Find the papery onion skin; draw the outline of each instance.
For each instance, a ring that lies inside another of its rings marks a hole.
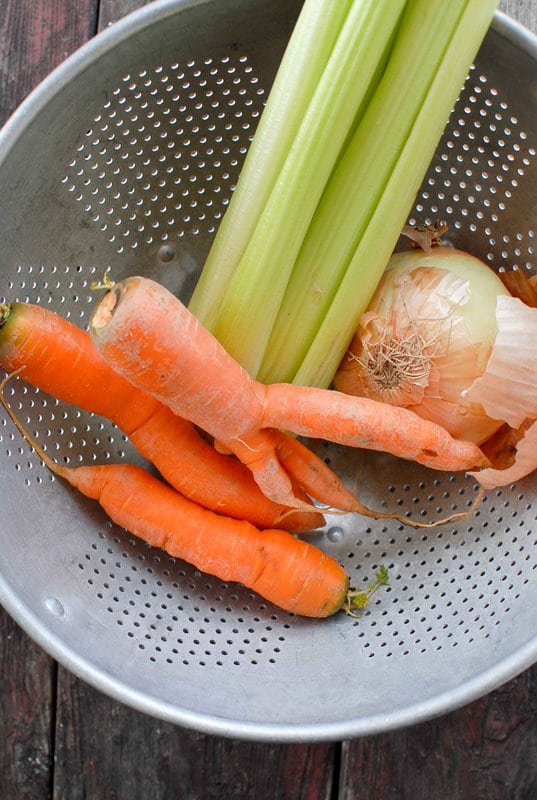
[[[526,419],[519,428],[513,429],[506,425],[494,435],[484,448],[485,452],[490,458],[492,466],[479,471],[473,471],[468,473],[477,480],[485,490],[490,490],[495,488],[512,484],[527,476],[537,468],[537,421]]]
[[[488,413],[503,417],[507,420],[506,424],[484,444],[483,450],[491,462],[491,467],[471,474],[487,490],[511,484],[525,477],[537,469],[537,358],[535,344],[537,337],[537,278],[520,271],[513,270],[500,276],[514,297],[497,297],[496,314],[498,329],[492,352],[483,375],[475,381],[468,391],[468,398],[481,401]]]
[[[497,332],[495,311],[497,296],[510,294],[493,270],[477,258],[450,247],[435,247],[428,253],[415,249],[394,254],[366,313],[361,317],[355,337],[334,378],[335,389],[406,407],[423,417],[439,423],[455,437],[482,444],[502,425],[502,421],[487,416],[481,405],[465,397],[466,390],[485,370]]]
[[[526,418],[537,418],[537,309],[530,307],[517,298],[501,296],[497,298],[496,313],[498,332],[492,353],[483,375],[476,379],[468,391],[467,398],[471,401],[481,403],[489,415],[493,415],[505,421],[513,428],[519,427]]]

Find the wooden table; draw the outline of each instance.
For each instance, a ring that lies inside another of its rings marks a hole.
[[[0,611],[0,797],[4,800],[29,798],[63,800],[162,800],[166,798],[200,800],[238,798],[252,800],[421,800],[537,800],[537,666],[482,699],[441,718],[397,732],[333,744],[275,745],[250,743],[198,734],[154,720],[112,701],[80,681],[38,648],[5,613]],[[30,90],[66,57],[98,31],[144,3],[140,0],[3,0],[0,27],[0,124],[4,121]],[[537,8],[532,0],[502,0],[499,7],[537,32]]]

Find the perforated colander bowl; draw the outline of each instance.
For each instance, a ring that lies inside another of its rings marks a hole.
[[[7,611],[53,656],[100,690],[147,713],[202,731],[263,740],[294,741],[340,739],[385,730],[431,717],[477,697],[529,666],[537,658],[537,500],[535,476],[487,495],[479,510],[464,523],[425,531],[354,517],[335,517],[312,539],[344,563],[354,585],[366,584],[381,564],[388,565],[391,581],[357,621],[342,615],[318,623],[279,611],[238,585],[227,585],[143,544],[110,523],[100,509],[51,476],[9,422],[0,419],[0,594]],[[38,302],[85,326],[95,300],[89,285],[110,266],[116,279],[143,271],[187,299],[228,201],[300,3],[288,0],[219,0],[203,2],[160,1],[119,22],[69,59],[27,100],[3,130],[0,142],[0,237],[2,244],[0,299]],[[413,212],[417,221],[447,220],[455,243],[481,256],[496,268],[532,269],[537,225],[537,49],[533,36],[498,14],[466,83]],[[349,483],[358,475],[360,496],[372,507],[386,506],[430,520],[469,507],[477,488],[468,478],[437,473],[387,456],[335,448],[319,442],[312,444]],[[6,393],[23,420],[56,459],[75,465],[140,458],[115,426],[14,381]]]

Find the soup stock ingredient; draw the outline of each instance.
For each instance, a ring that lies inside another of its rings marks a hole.
[[[201,507],[184,497],[140,467],[126,463],[73,467],[57,464],[25,430],[5,399],[3,389],[7,379],[0,384],[0,401],[22,434],[49,469],[87,497],[97,500],[113,522],[152,545],[163,549],[172,556],[186,561],[201,570],[225,581],[239,582],[284,610],[308,617],[324,618],[344,608],[352,613],[355,598],[358,609],[364,605],[364,591],[349,589],[349,580],[339,563],[319,549],[285,531],[277,529],[261,531],[247,521],[228,518]]]
[[[334,379],[335,386],[339,390],[409,408],[424,418],[437,421],[455,437],[480,443],[492,466],[473,475],[487,489],[506,484],[523,477],[537,467],[537,431],[532,422],[537,416],[537,361],[534,344],[537,333],[537,311],[511,295],[505,285],[490,267],[471,255],[447,246],[437,246],[428,251],[412,250],[394,254],[366,312],[361,316],[356,333]]]
[[[284,466],[278,460],[266,429],[282,429],[301,435],[326,439],[344,445],[385,451],[435,468],[453,471],[480,467],[488,463],[477,445],[453,439],[440,425],[422,419],[411,411],[333,391],[283,384],[266,386],[256,381],[238,364],[175,296],[158,283],[142,277],[133,277],[117,284],[104,296],[93,315],[90,330],[97,349],[117,372],[170,407],[174,412],[196,424],[249,466],[260,487],[273,501],[299,504]]]
[[[489,417],[480,405],[470,402],[464,394],[472,382],[483,373],[497,333],[495,313],[496,296],[509,293],[496,274],[484,263],[463,252],[447,247],[434,247],[429,253],[416,249],[398,253],[392,257],[367,310],[361,317],[355,335],[334,379],[337,390],[410,408],[424,418],[438,422],[455,437],[482,443],[503,424]]]
[[[88,333],[50,310],[36,305],[18,302],[0,305],[0,366],[10,373],[19,369],[24,380],[63,401],[111,420],[124,432],[142,455],[152,463],[172,486],[192,500],[219,513],[240,519],[247,519],[259,527],[281,527],[298,532],[321,526],[324,522],[322,515],[313,509],[289,513],[289,508],[272,502],[260,491],[247,468],[235,459],[220,453],[198,433],[192,424],[172,413],[168,408],[115,373],[95,349]],[[305,459],[299,442],[275,433],[275,446],[282,449],[285,458],[297,463],[296,472]],[[329,502],[338,500],[352,502],[353,497],[334,496],[332,474],[325,480],[329,490],[323,498]],[[322,471],[323,461],[315,465]]]

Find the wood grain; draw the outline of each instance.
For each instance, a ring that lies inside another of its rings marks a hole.
[[[152,0],[102,0],[99,11],[98,25],[98,29],[102,30],[108,26],[134,10],[150,3]]]
[[[343,744],[340,800],[429,800],[535,800],[537,793],[537,666],[491,694],[463,708],[435,720],[393,733]]]
[[[60,667],[56,739],[56,763],[53,800],[83,800],[87,798],[112,798],[164,800],[240,800],[244,798],[261,800],[329,800],[332,786],[335,745],[267,745],[203,735],[152,719],[104,697]]]
[[[48,796],[52,775],[53,743],[52,730],[56,673],[56,663],[30,640],[5,612],[0,612],[0,685],[1,689],[0,732],[0,795],[5,800],[20,798],[24,800],[42,800]]]
[[[533,31],[537,31],[537,5],[534,0],[500,0],[498,8],[502,11],[520,22]]]
[[[11,114],[29,92],[60,63],[96,32],[98,0],[79,0],[74,4],[59,0],[33,0],[29,2],[18,0],[2,0],[0,19],[0,125]]]

